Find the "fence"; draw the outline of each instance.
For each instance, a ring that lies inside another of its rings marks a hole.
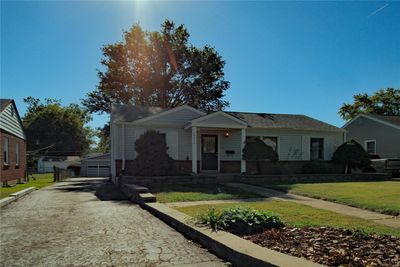
[[[54,182],[64,181],[67,178],[69,178],[73,176],[73,171],[68,169],[63,169],[55,167],[54,166],[53,179],[54,177]]]

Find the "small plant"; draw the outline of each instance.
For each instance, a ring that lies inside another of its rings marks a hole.
[[[280,228],[284,225],[280,219],[272,213],[267,211],[260,211],[253,209],[239,206],[239,207],[224,209],[219,212],[214,209],[216,208],[211,208],[205,213],[199,215],[197,219],[199,224],[206,225],[215,231],[220,230],[225,230],[232,233],[241,235],[246,234],[250,234],[260,232],[266,229],[276,228]]]

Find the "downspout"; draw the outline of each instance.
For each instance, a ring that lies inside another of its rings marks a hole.
[[[126,170],[125,169],[125,124],[122,124],[122,141],[121,143],[122,147],[121,152],[122,150],[122,171]]]

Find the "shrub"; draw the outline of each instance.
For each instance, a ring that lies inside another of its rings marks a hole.
[[[240,235],[257,233],[267,229],[275,228],[279,228],[283,226],[283,224],[279,218],[272,213],[267,211],[258,211],[250,208],[244,207],[239,207],[224,209],[219,212],[214,209],[215,208],[211,208],[205,213],[199,215],[197,219],[200,224],[208,226],[215,231],[220,230],[225,230],[232,233]]]
[[[361,145],[354,140],[351,140],[346,142],[337,148],[333,155],[332,160],[336,163],[341,164],[345,166],[345,173],[351,173],[351,170],[356,168],[363,169],[368,167],[371,163],[370,156],[363,148]]]
[[[317,160],[313,160],[304,164],[302,168],[302,173],[307,174],[324,174],[337,173],[337,170],[334,165],[330,162],[326,162]]]
[[[244,147],[243,152],[243,159],[246,160],[255,160],[257,163],[257,173],[261,173],[260,161],[265,160],[272,160],[270,161],[275,162],[278,160],[278,156],[275,150],[271,147],[265,144],[262,140],[258,139],[253,140],[255,141],[247,142]]]
[[[153,130],[149,130],[142,135],[136,140],[135,145],[135,151],[137,152],[137,156],[134,161],[127,166],[127,173],[131,175],[146,176],[153,176],[176,175],[177,171],[174,161],[167,153],[168,148],[165,140],[165,136],[158,132]]]

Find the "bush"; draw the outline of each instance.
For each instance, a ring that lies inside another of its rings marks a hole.
[[[266,229],[277,228],[284,226],[280,219],[271,212],[263,211],[258,211],[250,208],[244,207],[239,207],[224,209],[219,212],[214,209],[215,208],[210,208],[206,213],[199,215],[197,219],[198,223],[208,226],[215,231],[220,230],[225,230],[232,233],[240,235],[251,234],[260,232]]]
[[[265,144],[262,140],[258,139],[253,140],[255,141],[247,142],[244,147],[243,152],[243,159],[246,160],[250,160],[248,161],[255,160],[257,163],[257,173],[261,173],[260,161],[265,160],[270,160],[274,162],[278,161],[278,156],[276,151],[271,147]]]
[[[326,174],[337,173],[337,170],[335,166],[330,162],[326,162],[317,160],[313,160],[304,164],[302,168],[302,173],[307,174]]]
[[[346,142],[337,148],[333,155],[332,160],[336,163],[344,165],[347,173],[351,173],[351,170],[356,168],[363,169],[368,167],[371,163],[370,156],[363,148],[361,145],[354,140],[351,140]]]
[[[165,140],[165,136],[158,132],[153,130],[149,130],[142,135],[136,140],[135,145],[135,150],[138,154],[134,161],[127,165],[127,173],[131,175],[144,176],[157,176],[174,175],[178,174],[178,172],[174,161],[167,153],[168,148]]]

